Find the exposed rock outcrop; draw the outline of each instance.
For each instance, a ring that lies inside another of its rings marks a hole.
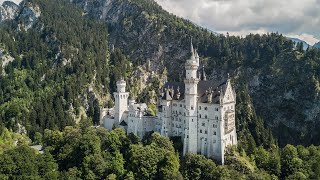
[[[17,17],[17,16],[19,12],[19,5],[18,5],[13,2],[9,1],[5,1],[1,6],[0,4],[0,23],[1,23],[7,20],[12,20]]]

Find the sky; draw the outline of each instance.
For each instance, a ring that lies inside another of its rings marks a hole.
[[[278,32],[290,37],[298,38],[305,41],[309,44],[312,45],[320,41],[320,0],[156,0],[164,9],[178,16],[188,19],[197,24],[219,33],[224,33],[229,32],[230,35],[237,35],[244,36],[251,33],[257,33]]]
[[[155,0],[166,10],[176,15],[190,20],[195,23],[218,33],[224,33],[228,32],[231,35],[237,35],[244,36],[251,33],[257,33],[261,34],[269,32],[278,32],[290,37],[298,38],[305,41],[309,44],[312,45],[320,41],[320,0]],[[18,3],[22,0],[11,0],[14,2]],[[1,5],[4,0],[0,0]]]

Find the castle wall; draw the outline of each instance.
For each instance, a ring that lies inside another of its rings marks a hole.
[[[125,81],[122,80],[117,82],[117,92],[114,93],[115,101],[114,113],[105,115],[107,111],[103,110],[102,120],[105,128],[111,130],[115,124],[117,127],[122,121],[126,121],[127,127],[124,122],[122,127],[126,129],[128,134],[133,133],[142,139],[147,132],[155,131],[166,137],[179,136],[183,143],[183,154],[190,153],[198,153],[215,159],[224,163],[224,151],[227,146],[237,144],[237,137],[235,125],[235,112],[236,94],[232,88],[229,80],[221,86],[216,97],[221,98],[212,102],[212,86],[207,90],[205,89],[208,103],[203,103],[199,100],[198,93],[198,86],[199,80],[197,76],[197,71],[199,64],[199,58],[191,46],[193,56],[186,62],[186,78],[184,81],[185,85],[184,100],[173,100],[175,91],[172,87],[165,90],[165,95],[159,102],[159,109],[156,117],[146,115],[147,108],[146,104],[135,104],[133,99],[129,103],[128,109],[128,101],[129,93],[125,92]],[[180,97],[179,87],[177,87],[178,93],[176,97]]]

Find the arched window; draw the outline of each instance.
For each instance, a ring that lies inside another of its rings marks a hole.
[[[205,119],[207,119],[207,115],[205,115]]]

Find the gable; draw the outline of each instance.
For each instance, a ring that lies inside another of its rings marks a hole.
[[[224,103],[233,102],[235,101],[235,97],[233,89],[230,83],[231,82],[227,82],[227,86],[224,94],[223,101]]]

